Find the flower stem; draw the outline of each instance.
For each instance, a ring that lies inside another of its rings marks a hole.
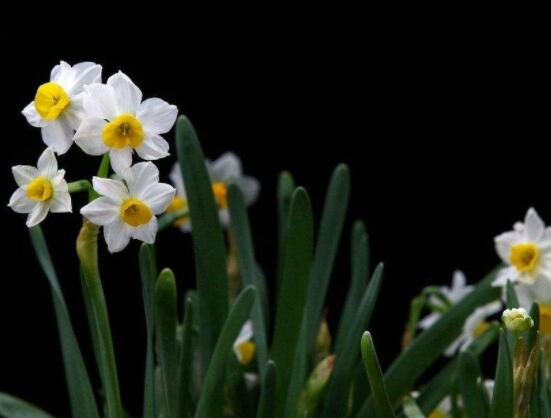
[[[69,183],[68,184],[68,189],[69,193],[87,192],[91,190],[93,188],[92,187],[91,183],[87,180],[80,180]]]
[[[161,216],[158,221],[158,231],[161,231],[165,229],[170,226],[173,222],[181,218],[183,218],[189,216],[189,211],[186,209],[182,209],[171,213],[166,213]]]

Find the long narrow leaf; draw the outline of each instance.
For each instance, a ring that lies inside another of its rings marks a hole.
[[[292,196],[296,188],[294,180],[292,176],[289,172],[285,171],[279,175],[277,194],[278,210],[278,257],[277,280],[277,288],[279,291],[283,273],[283,266],[285,258],[286,234],[288,223],[288,217],[290,209]]]
[[[63,359],[65,374],[73,418],[98,418],[99,416],[95,398],[90,380],[82,355],[70,318],[69,312],[49,253],[45,239],[39,225],[29,229],[31,240],[39,262],[50,284],[55,312]]]
[[[497,366],[492,400],[490,414],[490,418],[512,418],[514,405],[513,374],[513,367],[511,354],[509,348],[509,344],[505,333],[502,329],[500,335],[499,350],[497,362]]]
[[[195,131],[190,121],[184,116],[180,116],[177,122],[176,137],[176,145],[179,163],[185,184],[189,207],[190,217],[193,228],[192,235],[194,250],[199,305],[200,337],[200,344],[203,372],[207,369],[212,353],[228,312],[228,289],[226,265],[226,252],[224,239],[218,217],[218,212],[212,190],[211,182],[204,161],[204,156]]]
[[[0,416],[7,418],[53,418],[53,416],[28,403],[10,395],[0,392]]]
[[[256,418],[273,418],[275,406],[275,397],[277,380],[276,373],[276,366],[274,362],[270,360],[266,367],[266,372],[262,381],[262,385],[257,415]]]
[[[471,353],[467,351],[461,353],[459,358],[458,379],[459,389],[467,417],[483,417],[487,416],[488,410],[488,406],[485,399],[485,394],[482,387],[482,380],[480,367],[477,358]]]
[[[180,405],[179,410],[183,418],[187,418],[193,416],[193,400],[192,393],[193,389],[192,380],[192,367],[193,345],[193,299],[188,297],[185,303],[183,325],[182,339],[180,351],[180,362],[179,366],[180,384],[178,393],[180,398]]]

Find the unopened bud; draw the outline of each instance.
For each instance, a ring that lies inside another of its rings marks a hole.
[[[316,341],[315,350],[319,357],[317,358],[323,358],[327,356],[331,351],[332,337],[329,328],[328,324],[325,318],[321,321]]]
[[[509,331],[520,332],[526,331],[530,329],[534,326],[534,321],[530,316],[525,309],[521,308],[514,308],[505,310],[502,315],[502,320],[506,327]]]
[[[314,414],[324,389],[331,375],[335,361],[335,355],[330,355],[325,358],[318,364],[309,377],[300,396],[298,405],[299,417],[310,416]]]

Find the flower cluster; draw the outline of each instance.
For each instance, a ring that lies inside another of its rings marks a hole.
[[[169,156],[169,143],[161,136],[171,130],[177,118],[178,108],[159,98],[143,99],[142,92],[128,76],[119,71],[102,84],[102,66],[86,61],[72,66],[63,61],[51,70],[50,81],[39,86],[34,99],[22,112],[30,125],[41,129],[42,140],[47,147],[40,157],[36,168],[29,166],[16,166],[12,169],[18,188],[8,204],[15,212],[28,213],[27,226],[32,227],[42,222],[48,213],[72,212],[72,205],[64,170],[58,170],[56,157],[65,154],[74,143],[88,155],[96,156],[103,155],[110,163],[117,179],[94,177],[92,183],[95,194],[90,202],[79,211],[90,221],[103,227],[105,239],[110,252],[122,251],[132,238],[153,244],[158,229],[157,216],[187,208],[186,194],[179,166],[175,166],[170,176],[176,188],[159,182],[159,171],[152,161]],[[214,162],[206,162],[212,181],[213,192],[218,206],[222,225],[227,226],[229,219],[227,208],[227,185],[230,180],[235,181],[242,189],[247,203],[252,203],[258,195],[259,185],[255,179],[243,175],[240,160],[233,153],[227,153]],[[183,216],[174,222],[186,232],[192,227],[187,216]],[[135,155],[145,161],[132,165]]]

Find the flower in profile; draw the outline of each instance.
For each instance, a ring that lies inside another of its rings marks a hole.
[[[106,84],[94,84],[86,86],[83,103],[84,111],[83,120],[74,137],[75,142],[87,153],[91,155],[101,155],[109,152],[112,168],[119,174],[132,165],[132,155],[134,150],[143,160],[155,160],[168,156],[169,145],[161,135],[168,132],[172,128],[177,116],[177,107],[157,98],[152,98],[142,101],[142,92],[125,74],[119,72],[108,79]]]
[[[101,196],[81,209],[81,214],[95,224],[104,227],[104,235],[108,248],[111,253],[120,251],[128,245],[130,237],[148,243],[153,243],[157,232],[157,219],[155,215],[163,213],[172,200],[175,192],[174,188],[167,184],[159,183],[159,172],[156,166],[150,162],[141,162],[125,170],[121,175],[124,181],[95,177],[93,179],[93,188]]]
[[[256,351],[256,344],[252,341],[253,335],[253,328],[252,321],[248,320],[243,326],[238,336],[233,345],[233,350],[239,362],[244,366],[248,366],[253,359]]]
[[[78,129],[82,118],[83,110],[83,90],[86,85],[101,82],[102,67],[92,62],[84,62],[71,66],[63,60],[51,70],[50,81],[39,86],[34,99],[22,112],[30,124],[41,129],[43,142],[59,155],[64,154],[72,145],[74,131]]]
[[[507,267],[500,270],[493,284],[495,286],[503,286],[509,281],[533,285],[541,281],[551,281],[551,227],[547,227],[534,209],[530,208],[525,217],[524,223],[516,223],[512,231],[501,234],[495,238],[496,251]]]
[[[441,285],[440,290],[442,294],[446,299],[446,302],[432,294],[429,298],[429,305],[433,308],[433,312],[424,318],[419,323],[419,327],[423,329],[428,329],[441,317],[443,313],[462,299],[473,290],[474,286],[466,284],[466,277],[462,271],[457,270],[453,274],[452,283],[451,287]]]
[[[507,309],[503,312],[502,316],[502,320],[506,328],[510,331],[518,332],[522,332],[526,331],[530,329],[534,326],[534,322],[528,313],[524,308],[514,308],[512,309]]]
[[[18,213],[28,213],[26,224],[29,228],[42,222],[49,212],[57,213],[68,212],[72,212],[71,199],[68,190],[68,185],[64,178],[65,174],[65,170],[58,170],[58,164],[54,153],[51,148],[47,148],[40,156],[36,167],[21,165],[13,167],[12,171],[16,182],[19,187],[13,194],[10,199],[8,206]]]
[[[253,204],[257,199],[260,189],[260,185],[257,179],[243,174],[241,161],[237,155],[231,152],[227,152],[214,161],[207,160],[205,161],[211,180],[214,197],[219,210],[219,216],[220,222],[223,227],[228,227],[230,221],[229,216],[227,194],[227,188],[230,182],[234,182],[238,185],[242,192],[247,205]],[[167,210],[168,214],[188,208],[185,186],[178,163],[175,163],[170,174],[170,179],[176,190],[176,196]],[[180,227],[185,232],[189,232],[191,229],[189,218],[185,217],[176,221],[175,225]]]

